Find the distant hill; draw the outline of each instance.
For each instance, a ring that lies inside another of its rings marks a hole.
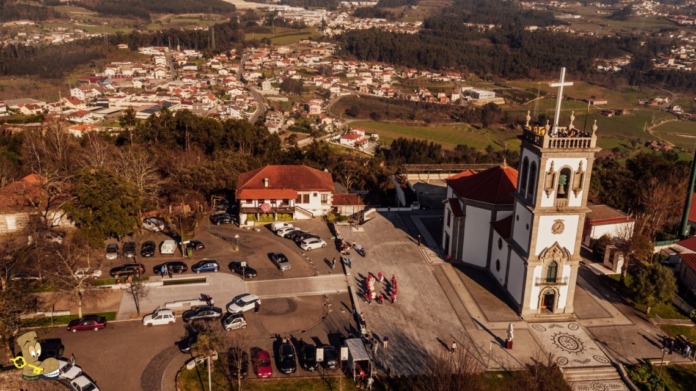
[[[61,15],[50,8],[45,6],[40,1],[32,2],[21,2],[17,0],[0,0],[0,22],[4,22],[18,20],[23,20],[40,21],[60,17]]]
[[[228,14],[235,11],[235,6],[222,0],[169,0],[163,1],[141,0],[76,0],[73,4],[89,9],[104,15],[134,17],[149,19],[151,14],[176,14],[199,13],[211,13]]]

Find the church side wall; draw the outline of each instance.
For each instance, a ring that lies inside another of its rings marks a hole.
[[[559,291],[559,296],[557,306],[560,310],[566,307],[568,297],[568,293],[569,285],[561,285]],[[564,265],[562,272],[562,278],[570,280],[571,272],[571,265]]]
[[[494,231],[491,246],[491,260],[489,269],[494,278],[503,286],[505,282],[508,258],[507,256],[508,252],[508,245],[506,241],[502,239],[498,233]],[[501,239],[502,241],[502,249],[499,248],[498,244]]]
[[[523,285],[526,278],[524,261],[513,251],[510,256],[510,268],[507,289],[510,294],[518,305],[521,303],[523,295]]]
[[[530,230],[533,216],[530,211],[520,205],[515,209],[516,215],[513,222],[513,240],[527,253],[529,252]]]
[[[467,205],[466,208],[466,219],[464,231],[464,248],[462,260],[467,263],[481,267],[485,267],[487,262],[487,256],[488,252],[487,245],[489,242],[488,238],[490,230],[491,211]]]
[[[546,215],[539,218],[538,225],[538,233],[536,240],[535,247],[536,257],[540,254],[543,249],[553,244],[553,242],[558,242],[561,247],[565,247],[571,254],[575,254],[575,249],[577,229],[579,222],[579,215]],[[552,234],[552,227],[554,222],[559,219],[563,220],[564,228],[563,232],[559,234]]]
[[[575,207],[582,206],[583,196],[584,191],[582,190],[576,195],[572,188],[575,176],[581,162],[583,165],[583,170],[587,171],[587,160],[584,156],[577,158],[554,158],[546,160],[546,166],[541,174],[543,179],[551,168],[551,163],[553,162],[556,177],[554,181],[554,192],[547,196],[543,189],[540,189],[543,193],[541,197],[541,207],[554,207],[554,202],[558,196],[555,192],[558,184],[558,177],[562,169],[566,167],[570,168],[571,172],[571,176],[568,180],[570,185],[568,192],[568,206]],[[584,174],[588,176],[589,172]]]
[[[528,307],[532,310],[536,310],[540,307],[538,305],[541,291],[541,287],[534,284],[531,288],[530,299],[530,303],[528,303]],[[542,273],[543,269],[541,266],[536,266],[533,271],[532,278],[532,282],[536,281],[542,277]]]

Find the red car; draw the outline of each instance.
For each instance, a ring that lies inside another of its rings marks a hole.
[[[255,375],[259,378],[269,378],[272,376],[273,372],[269,352],[262,350],[258,350],[255,354],[253,362],[254,369]]]
[[[106,327],[107,322],[105,318],[101,316],[95,315],[86,315],[81,318],[73,320],[68,324],[67,329],[69,331],[75,332],[85,330],[92,330],[97,331]]]

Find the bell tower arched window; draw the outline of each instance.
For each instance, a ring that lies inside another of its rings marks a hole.
[[[530,166],[529,175],[529,186],[527,196],[528,199],[533,200],[535,199],[535,196],[537,184],[537,178],[536,180],[537,174],[537,169],[536,162],[532,162]]]
[[[529,162],[527,157],[524,157],[521,169],[520,183],[519,187],[520,191],[519,192],[523,197],[526,196],[527,183],[529,166]]]
[[[561,169],[558,179],[557,191],[556,198],[566,199],[568,196],[570,188],[571,172],[570,168],[566,168]]]
[[[556,261],[552,261],[547,267],[546,274],[546,282],[549,283],[555,283],[557,279],[558,264]]]

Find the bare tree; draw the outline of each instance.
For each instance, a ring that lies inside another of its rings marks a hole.
[[[438,354],[429,356],[428,360],[424,368],[424,375],[416,380],[416,389],[424,391],[448,391],[482,389],[482,381],[478,373],[483,370],[479,360],[464,346],[454,351],[443,351]]]
[[[115,160],[114,160],[116,152],[113,146],[108,143],[95,133],[92,132],[85,135],[85,146],[82,152],[79,164],[83,167],[104,168],[114,169]]]
[[[157,200],[161,185],[161,178],[156,163],[152,157],[152,155],[142,148],[134,147],[130,147],[119,154],[118,161],[118,171],[126,181],[135,187],[146,204],[154,204]]]
[[[0,243],[0,335],[3,336],[15,335],[19,330],[21,326],[20,319],[20,315],[28,312],[35,311],[38,307],[39,302],[36,296],[32,292],[31,280],[16,277],[26,270],[27,266],[26,260],[20,253],[22,246],[20,242],[12,239],[4,238]]]
[[[126,287],[126,292],[133,298],[136,309],[138,316],[141,314],[141,303],[144,298],[146,298],[149,292],[149,288],[145,284],[139,272],[136,276],[129,276]]]

